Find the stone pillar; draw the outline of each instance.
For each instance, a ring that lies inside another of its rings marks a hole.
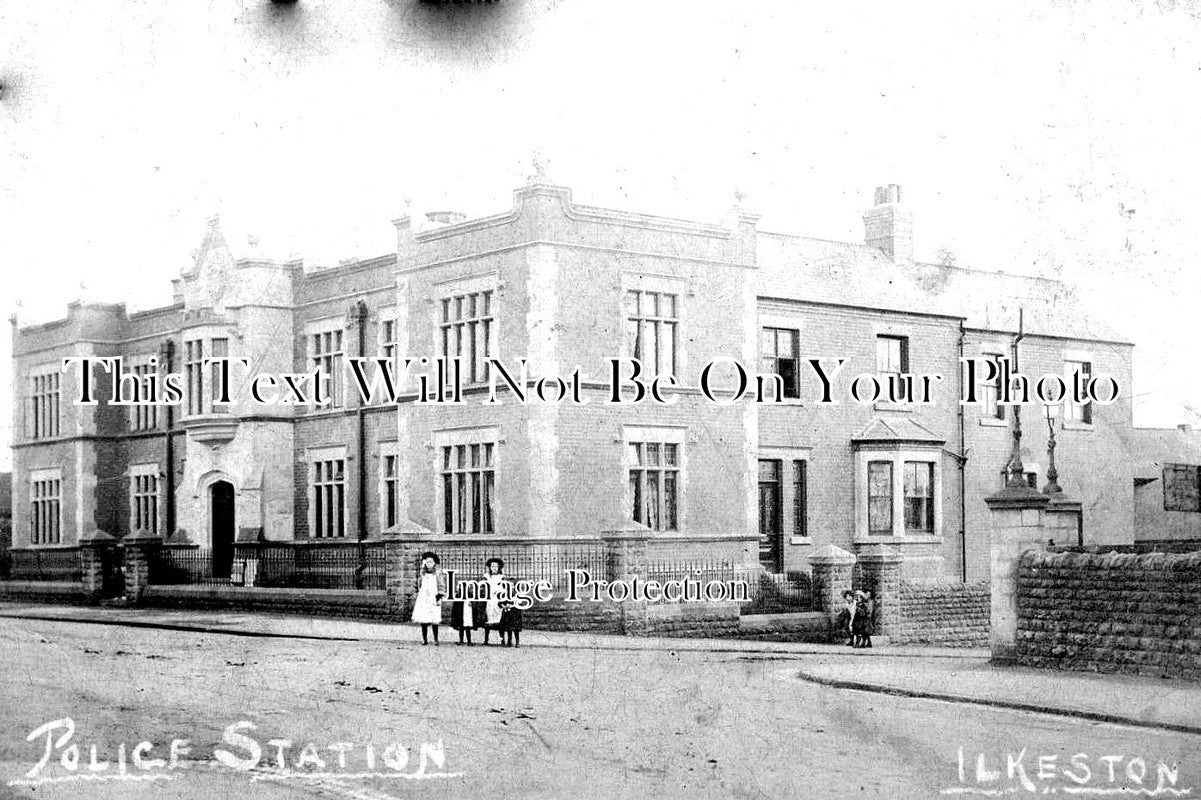
[[[608,569],[607,581],[629,580],[636,576],[645,576],[647,572],[650,529],[636,522],[630,521],[612,530],[602,531],[601,536],[606,546]],[[650,621],[646,601],[630,601],[620,603],[622,632],[628,635],[647,635],[650,631]]]
[[[383,531],[382,535],[385,549],[385,582],[388,613],[395,621],[406,622],[411,616],[417,589],[417,579],[421,553],[429,549],[433,533],[428,529],[409,520],[402,520],[396,525]]]
[[[96,602],[104,597],[108,572],[116,568],[113,557],[115,550],[116,538],[105,532],[97,530],[83,536],[78,540],[82,565],[82,581],[85,594],[90,602]]]
[[[163,541],[157,536],[134,533],[127,536],[122,540],[124,551],[124,570],[125,584],[124,589],[126,600],[131,603],[138,603],[150,581],[152,563]]]
[[[607,580],[612,581],[646,574],[648,558],[647,552],[650,530],[637,522],[631,522],[616,529],[601,532],[601,537],[606,545],[608,568]]]
[[[863,547],[857,555],[864,590],[871,591],[875,606],[875,633],[883,638],[899,633],[901,619],[901,576],[904,557],[899,551],[881,544]]]
[[[819,548],[808,557],[811,567],[812,594],[815,605],[815,610],[825,612],[829,618],[831,631],[833,632],[836,618],[843,605],[842,593],[852,588],[852,572],[856,559],[852,553],[832,545],[827,545]]]
[[[1046,494],[1049,498],[1044,514],[1048,542],[1052,541],[1059,546],[1074,546],[1082,544],[1082,503],[1067,496],[1061,492]]]
[[[1031,549],[1043,549],[1047,532],[1044,515],[1049,500],[1047,496],[1025,486],[1010,486],[984,499],[990,510],[990,559],[991,595],[990,618],[990,647],[993,661],[1012,662],[1016,657],[1016,640],[1018,613],[1018,569],[1021,553]]]

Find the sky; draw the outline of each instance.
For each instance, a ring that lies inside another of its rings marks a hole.
[[[287,6],[256,0],[171,3],[160,0],[6,0],[0,6],[0,303],[23,324],[62,317],[71,300],[125,301],[132,310],[170,303],[170,279],[188,264],[214,212],[238,235],[256,234],[269,252],[321,264],[386,253],[395,246],[391,221],[410,207],[443,207],[478,215],[505,211],[538,155],[551,180],[572,187],[577,202],[717,222],[728,213],[739,190],[765,230],[859,242],[876,185],[900,183],[916,217],[916,255],[929,260],[948,250],[962,267],[1057,276],[1074,283],[1135,348],[1135,424],[1162,426],[1201,421],[1201,379],[1194,319],[1201,294],[1201,179],[1196,148],[1201,129],[1201,0],[1108,0],[992,3],[851,3],[514,0],[462,5],[399,0],[303,0]],[[8,465],[12,395],[0,392],[0,470]],[[0,325],[0,382],[11,382],[10,328]]]

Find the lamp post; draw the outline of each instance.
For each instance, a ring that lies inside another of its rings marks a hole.
[[[1024,465],[1021,458],[1021,439],[1022,435],[1021,418],[1021,403],[1016,403],[1012,406],[1014,423],[1012,435],[1013,439],[1012,452],[1006,468],[1007,475],[1006,488],[1020,488],[1026,486]],[[1023,310],[1019,308],[1019,329],[1013,343],[1013,353],[1012,357],[1013,371],[1015,375],[1019,370],[1019,343],[1024,337]]]

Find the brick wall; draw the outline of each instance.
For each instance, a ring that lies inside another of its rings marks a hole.
[[[934,585],[902,584],[900,590],[901,619],[899,629],[892,639],[892,644],[919,644],[958,647],[987,647],[989,636],[990,594],[988,581],[973,584],[953,583]]]
[[[1064,553],[1029,552],[1023,555],[1018,572],[1018,662],[1032,666],[1201,679],[1201,622],[1196,599],[1201,596],[1201,553],[1180,554]]]

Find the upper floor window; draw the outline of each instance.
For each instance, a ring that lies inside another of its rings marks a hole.
[[[453,368],[451,359],[458,357],[463,382],[469,384],[482,383],[488,381],[489,371],[486,359],[494,355],[495,321],[495,291],[490,288],[458,294],[442,298],[439,330],[441,355],[446,361],[448,378]]]
[[[1084,424],[1091,424],[1093,420],[1092,402],[1080,403],[1073,403],[1070,393],[1064,402],[1065,410],[1065,422],[1074,422]],[[1091,362],[1085,361],[1066,361],[1066,366],[1068,374],[1068,386],[1072,387],[1074,379],[1073,375],[1078,374],[1080,385],[1086,385],[1091,378],[1092,366]]]
[[[1000,361],[1001,357],[999,354],[990,353],[985,355],[996,368],[996,376],[990,383],[982,387],[983,403],[983,416],[991,419],[1004,420],[1006,416],[1006,407],[1000,404],[999,400],[1003,391],[1003,378]]]
[[[340,326],[309,334],[310,366],[319,373],[317,380],[321,381],[324,388],[322,396],[329,398],[329,407],[339,407],[343,405],[343,330]]]
[[[339,454],[322,454],[313,456],[311,489],[312,493],[312,530],[314,538],[339,538],[345,536],[345,455]]]
[[[494,443],[486,441],[442,445],[442,495],[444,532],[459,534],[489,534],[495,531],[494,506],[495,500]]]
[[[31,473],[30,496],[30,544],[61,544],[61,504],[62,482],[60,470],[38,470]]]
[[[381,316],[379,326],[379,356],[394,364],[397,354],[398,341],[397,330],[397,320],[393,312]]]
[[[210,392],[209,409],[211,413],[228,413],[229,405],[220,402],[223,389],[227,394],[232,391],[231,387],[223,387],[222,382],[222,366],[218,363],[211,363],[210,368]],[[210,350],[211,358],[227,358],[229,354],[228,338],[213,338],[210,342]]]
[[[154,430],[158,427],[158,410],[156,405],[139,404],[130,407],[129,415],[130,429],[136,431]],[[139,387],[144,387],[150,383],[156,373],[156,368],[147,363],[134,365],[132,371],[136,375]],[[145,399],[144,395],[140,395],[140,399]]]
[[[147,464],[132,467],[130,477],[131,509],[131,531],[157,534],[159,530],[159,477],[157,464]]]
[[[778,374],[783,384],[782,396],[786,398],[799,398],[799,330],[790,329],[766,327],[761,330],[760,344],[761,358],[761,369],[766,374]]]
[[[29,376],[29,434],[32,439],[41,439],[60,436],[61,390],[61,374],[57,370]]]
[[[878,335],[876,346],[877,373],[886,374],[903,374],[909,372],[909,341],[908,337],[890,335]]]
[[[1180,464],[1165,464],[1163,468],[1163,503],[1165,511],[1201,512],[1201,466]]]
[[[191,415],[204,413],[204,374],[203,370],[204,344],[201,338],[184,342],[184,357],[185,375],[187,383],[187,413]]]
[[[672,293],[636,290],[629,290],[626,295],[626,335],[632,357],[640,362],[645,373],[654,376],[666,374],[674,375],[677,371],[677,358],[679,311],[678,295]]]

